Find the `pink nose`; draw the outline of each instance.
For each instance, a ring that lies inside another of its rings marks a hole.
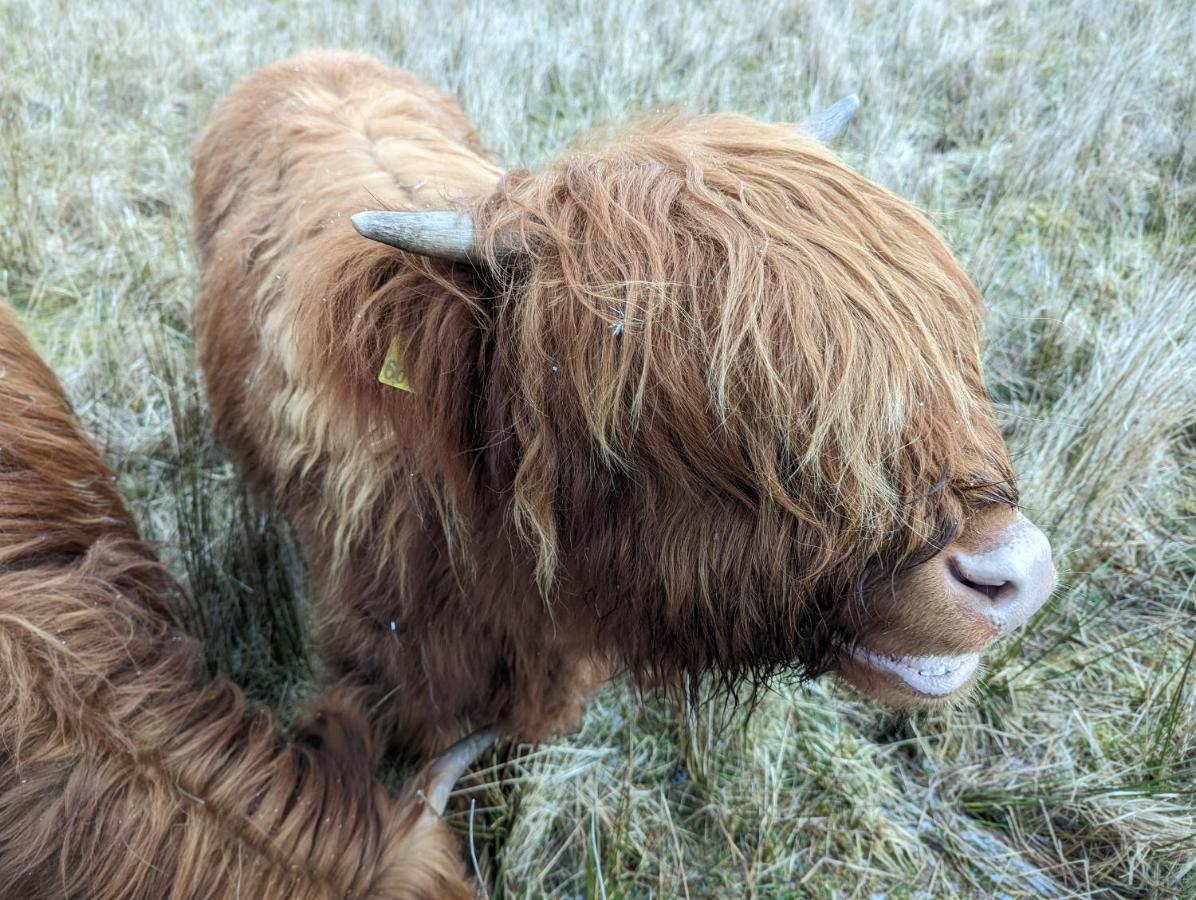
[[[953,550],[947,557],[948,572],[961,598],[975,611],[991,621],[1001,635],[1012,631],[1024,624],[1046,601],[1055,585],[1055,575],[1049,540],[1039,528],[1019,513],[1017,519],[999,534],[986,541],[984,549],[975,551]]]

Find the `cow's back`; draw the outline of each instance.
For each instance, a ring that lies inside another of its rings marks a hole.
[[[344,423],[343,410],[326,389],[326,380],[301,350],[297,329],[305,326],[296,289],[288,290],[288,280],[304,261],[325,260],[330,267],[353,266],[368,243],[352,230],[349,216],[364,209],[444,207],[489,193],[501,174],[454,99],[412,75],[361,55],[318,51],[305,53],[252,74],[217,107],[195,153],[192,190],[194,225],[202,277],[194,318],[199,355],[217,436],[231,449],[252,484],[268,492],[292,491],[297,474],[327,468],[327,457],[358,453],[361,437]]]

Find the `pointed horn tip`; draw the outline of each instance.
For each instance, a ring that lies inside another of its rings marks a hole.
[[[372,239],[378,240],[377,233],[377,227],[380,221],[380,216],[385,214],[374,211],[365,211],[356,213],[350,216],[350,221],[354,228],[361,236]]]
[[[829,106],[813,115],[802,123],[802,128],[816,139],[824,143],[829,143],[839,137],[860,107],[859,96],[853,93],[840,98]]]

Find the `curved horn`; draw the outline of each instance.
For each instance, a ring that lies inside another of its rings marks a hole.
[[[459,262],[468,262],[476,257],[476,244],[472,217],[468,212],[453,210],[434,211],[371,211],[354,214],[351,219],[354,228],[363,236],[416,254]]]
[[[448,799],[456,783],[478,756],[496,740],[497,734],[493,728],[486,728],[478,731],[456,743],[430,765],[425,774],[424,796],[430,808],[438,815],[442,814]]]
[[[837,138],[843,131],[860,106],[859,97],[853,93],[840,99],[828,107],[814,114],[801,123],[801,128],[823,143],[829,143]]]

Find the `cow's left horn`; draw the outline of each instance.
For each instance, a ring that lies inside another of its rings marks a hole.
[[[850,94],[840,99],[828,107],[816,113],[801,123],[802,130],[824,143],[829,143],[837,138],[843,131],[860,106],[860,102],[856,94]]]
[[[456,743],[432,763],[426,771],[423,789],[426,802],[437,815],[443,814],[448,798],[456,783],[481,753],[494,743],[497,737],[496,731],[492,728],[486,728],[478,731]]]
[[[363,236],[416,254],[459,262],[469,262],[477,257],[477,249],[472,217],[468,212],[455,210],[434,211],[371,211],[354,214],[351,219],[354,228]]]

